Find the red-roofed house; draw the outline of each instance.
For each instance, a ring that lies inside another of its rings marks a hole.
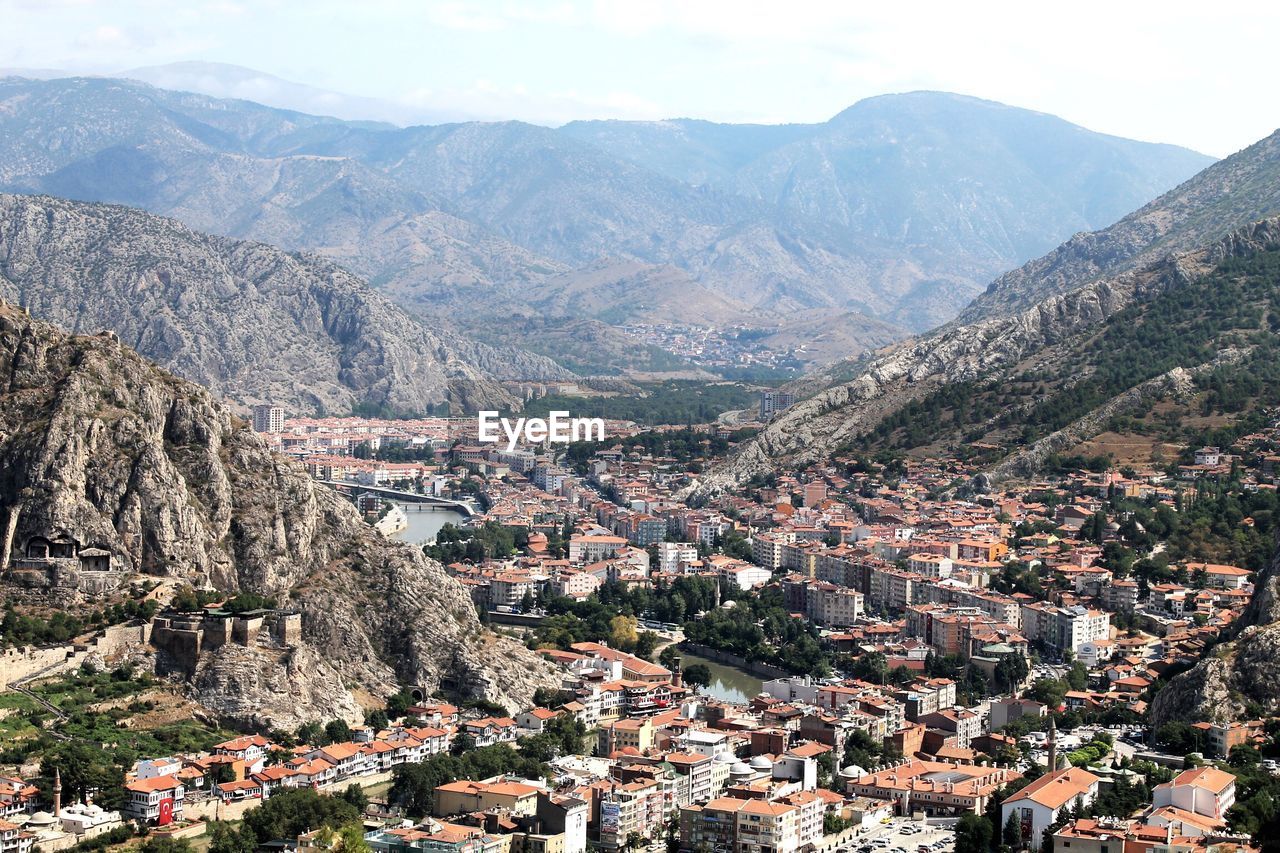
[[[1092,803],[1098,794],[1099,777],[1080,768],[1072,767],[1044,774],[1004,801],[1001,807],[1001,826],[1008,822],[1010,815],[1016,815],[1020,826],[1022,841],[1033,850],[1040,847],[1044,830],[1056,821],[1063,809],[1070,810],[1078,804],[1083,807]]]
[[[181,816],[185,787],[181,780],[170,774],[144,779],[137,779],[125,784],[126,802],[123,812],[127,817],[149,824],[165,826]]]

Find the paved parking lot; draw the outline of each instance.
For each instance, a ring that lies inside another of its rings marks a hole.
[[[905,818],[894,818],[887,824],[883,824],[859,834],[836,853],[859,853],[870,846],[872,853],[915,853],[921,845],[931,845],[940,842],[939,853],[951,850],[954,845],[954,834],[950,827],[954,820],[945,821],[946,826]]]

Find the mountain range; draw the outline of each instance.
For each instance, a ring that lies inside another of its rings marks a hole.
[[[513,123],[402,127],[340,120],[114,79],[0,80],[0,187],[21,194],[0,194],[0,298],[0,359],[0,505],[16,538],[69,535],[102,546],[120,566],[201,586],[278,596],[303,613],[303,641],[286,653],[229,644],[203,656],[185,683],[193,697],[238,724],[291,726],[310,718],[359,718],[359,700],[410,684],[526,706],[535,688],[556,683],[544,661],[481,627],[466,591],[435,562],[375,535],[343,500],[273,454],[203,384],[242,403],[272,400],[294,409],[416,411],[437,403],[501,405],[511,401],[495,378],[568,377],[564,367],[687,368],[660,351],[635,351],[618,327],[630,321],[741,324],[830,342],[829,367],[792,385],[804,398],[698,485],[703,492],[843,452],[946,450],[981,465],[982,474],[949,488],[966,493],[1035,473],[1114,428],[1159,437],[1180,412],[1218,429],[1223,415],[1280,404],[1280,131],[1218,164],[1186,150],[1107,138],[1044,115],[952,95],[924,93],[865,100],[823,125],[736,126],[697,122],[580,122],[557,130]],[[1280,651],[1280,568],[1262,574],[1239,635],[1156,695],[1153,719],[1223,719],[1280,708],[1275,662]],[[871,354],[859,351],[944,321],[944,326]],[[535,342],[561,363],[511,345]],[[990,278],[995,280],[958,316],[959,307]]]
[[[128,345],[183,376],[246,405],[269,401],[299,412],[346,413],[356,409],[413,414],[447,402],[458,408],[512,404],[513,399],[492,377],[499,374],[559,379],[571,375],[548,359],[512,349],[492,347],[423,325],[344,269],[317,257],[291,254],[263,244],[199,234],[176,221],[121,206],[0,194],[0,297],[77,334],[113,331]]]
[[[623,319],[662,313],[631,300],[627,283],[644,277],[688,296],[678,324],[757,323],[767,326],[816,308],[848,314],[852,329],[873,321],[907,335],[949,319],[992,278],[1081,230],[1102,227],[1202,169],[1211,159],[1184,149],[1106,137],[1047,115],[956,95],[926,92],[868,99],[822,124],[765,127],[697,122],[581,122],[554,129],[513,122],[401,127],[316,116],[242,101],[158,89],[135,81],[96,78],[10,79],[0,80],[0,189],[130,205],[179,219],[195,229],[319,254],[347,267],[411,311],[448,324],[479,326],[535,302],[613,327]],[[589,286],[613,295],[596,298],[584,317],[569,296]],[[857,350],[884,342],[878,325],[865,342],[850,337]]]
[[[1127,414],[1175,388],[1191,390],[1196,373],[1212,373],[1238,345],[1244,355],[1257,349],[1245,339],[1250,328],[1265,335],[1269,306],[1252,308],[1253,326],[1224,324],[1239,306],[1210,302],[1224,283],[1219,267],[1227,260],[1266,254],[1276,248],[1280,207],[1280,136],[1279,132],[1222,161],[1105,230],[1077,236],[1049,254],[996,281],[959,320],[873,356],[844,361],[794,384],[793,390],[808,398],[783,414],[727,464],[709,474],[706,489],[782,466],[823,459],[838,449],[889,443],[898,449],[981,444],[998,446],[1009,458],[994,467],[998,475],[1033,473],[1037,459],[1078,444],[1119,408]],[[1206,309],[1212,326],[1196,327],[1193,316],[1161,317],[1166,297]]]

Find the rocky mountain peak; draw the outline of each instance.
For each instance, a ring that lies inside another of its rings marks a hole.
[[[481,628],[467,591],[417,548],[385,540],[364,523],[349,502],[312,480],[297,464],[272,453],[227,406],[198,386],[178,378],[138,356],[111,334],[70,335],[0,302],[0,512],[13,582],[13,562],[35,540],[67,541],[108,552],[116,569],[230,592],[244,590],[271,596],[301,613],[301,640],[285,651],[230,645],[201,658],[189,687],[200,701],[234,720],[287,727],[302,721],[354,715],[357,695],[386,696],[405,683],[431,691],[442,685],[511,705],[526,704],[534,688],[553,681],[545,663],[532,653]]]

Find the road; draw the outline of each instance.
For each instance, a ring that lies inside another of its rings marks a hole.
[[[7,689],[20,693],[31,699],[44,709],[52,714],[53,718],[48,724],[44,726],[44,730],[57,740],[68,741],[69,737],[59,731],[57,727],[67,719],[67,714],[58,707],[24,686],[59,671],[66,665],[62,661],[11,682]]]

